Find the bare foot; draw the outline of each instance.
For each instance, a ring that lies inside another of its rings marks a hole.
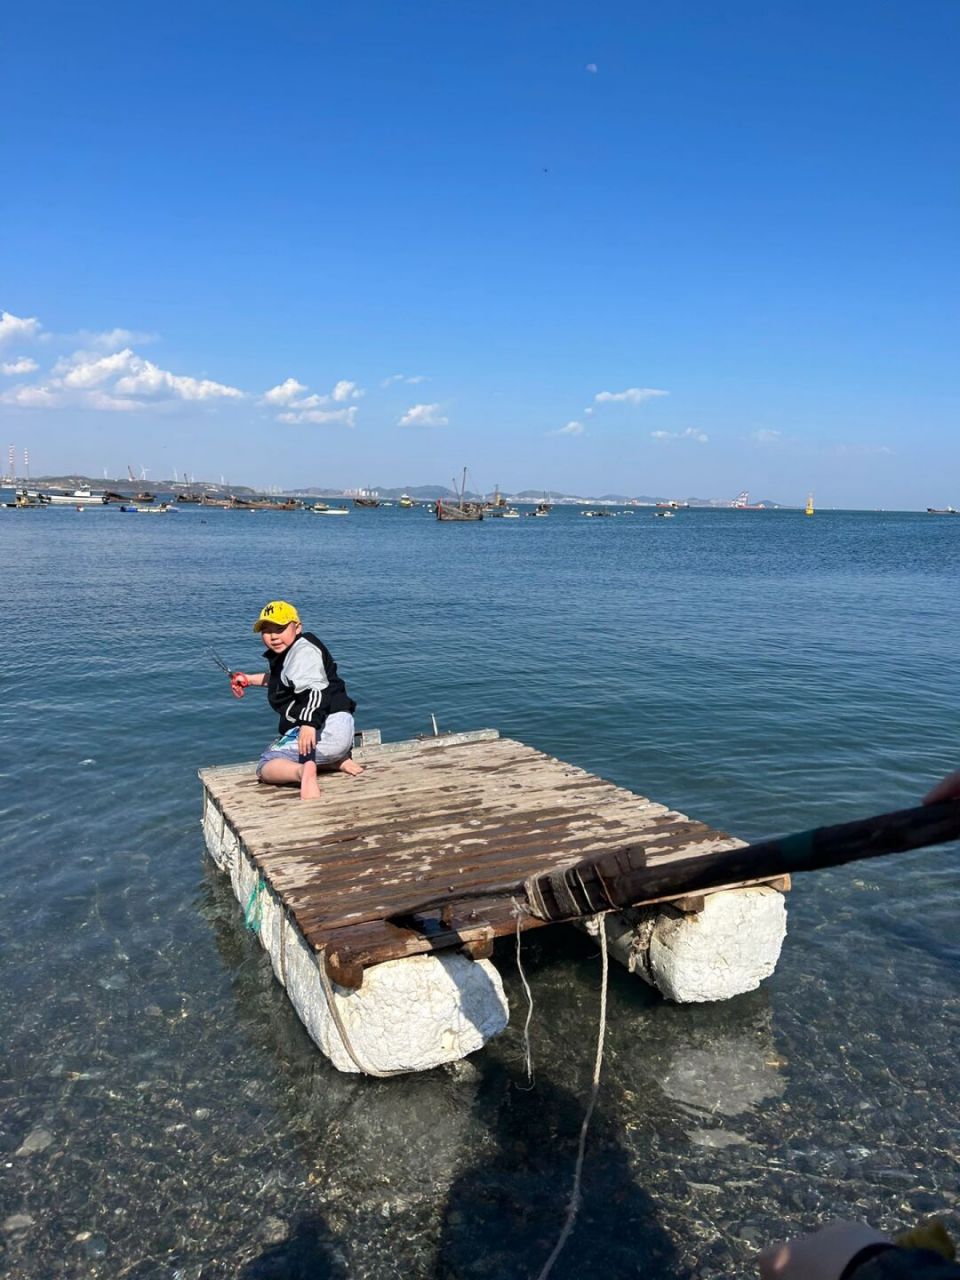
[[[300,800],[312,800],[320,798],[321,793],[317,778],[317,770],[315,762],[309,761],[303,765],[300,782]]]
[[[338,765],[338,770],[350,776],[358,776],[364,772],[364,768],[348,757]]]

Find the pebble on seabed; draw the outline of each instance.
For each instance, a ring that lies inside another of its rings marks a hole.
[[[32,1130],[18,1149],[14,1152],[14,1156],[25,1156],[41,1152],[53,1143],[53,1136],[48,1130],[39,1127]]]

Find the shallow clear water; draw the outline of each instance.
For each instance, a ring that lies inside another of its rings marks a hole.
[[[338,1075],[307,1040],[231,896],[203,856],[197,767],[252,758],[273,731],[273,717],[252,697],[236,703],[206,652],[213,645],[231,664],[256,670],[259,650],[250,624],[266,598],[292,598],[338,658],[363,724],[398,739],[428,729],[431,711],[446,729],[491,726],[749,839],[911,804],[933,779],[957,764],[960,521],[905,514],[684,512],[669,522],[645,512],[604,521],[557,509],[549,519],[454,526],[394,507],[331,521],[303,515],[189,510],[154,521],[110,511],[0,512],[8,638],[0,664],[0,901],[3,1130],[0,1145],[4,1261],[20,1277],[524,1277],[536,1274],[560,1230],[592,1062],[600,967],[592,944],[562,928],[525,945],[534,998],[535,1089],[523,1089],[521,994],[509,944],[497,951],[515,1016],[509,1031],[465,1064],[384,1083]],[[960,1099],[960,946],[954,925],[960,874],[956,847],[835,870],[796,883],[781,966],[759,991],[715,1007],[670,1007],[621,970],[612,975],[604,1082],[589,1145],[583,1210],[554,1276],[747,1275],[752,1248],[771,1236],[851,1211],[893,1228],[956,1202]]]

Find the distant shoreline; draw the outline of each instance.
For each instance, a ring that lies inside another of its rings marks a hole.
[[[141,491],[252,497],[349,499],[368,496],[394,502],[405,494],[420,502],[434,502],[437,498],[454,499],[458,496],[451,488],[441,485],[384,486],[362,489],[309,486],[293,489],[260,489],[245,485],[218,483],[209,480],[145,479],[133,482],[128,478],[97,478],[79,474],[59,474],[25,478],[0,475],[0,488],[89,488],[96,491],[108,490],[130,497]],[[502,497],[509,505],[534,505],[543,501],[558,505],[627,506],[648,507],[671,503],[692,509],[735,509],[737,500],[729,498],[678,497],[674,495],[626,495],[622,494],[576,495],[547,490],[524,489],[512,494],[503,492]],[[765,500],[752,504],[752,508],[797,510],[802,508],[802,503],[792,504]],[[492,495],[468,492],[463,496],[471,500],[484,500]]]

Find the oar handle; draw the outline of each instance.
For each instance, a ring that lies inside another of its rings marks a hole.
[[[658,863],[649,861],[644,844],[630,845],[570,867],[529,878],[523,885],[533,914],[545,920],[561,920],[626,907],[645,900],[718,888],[726,884],[817,870],[857,860],[903,852],[960,839],[960,800],[916,807],[836,825],[818,828],[737,848]]]

